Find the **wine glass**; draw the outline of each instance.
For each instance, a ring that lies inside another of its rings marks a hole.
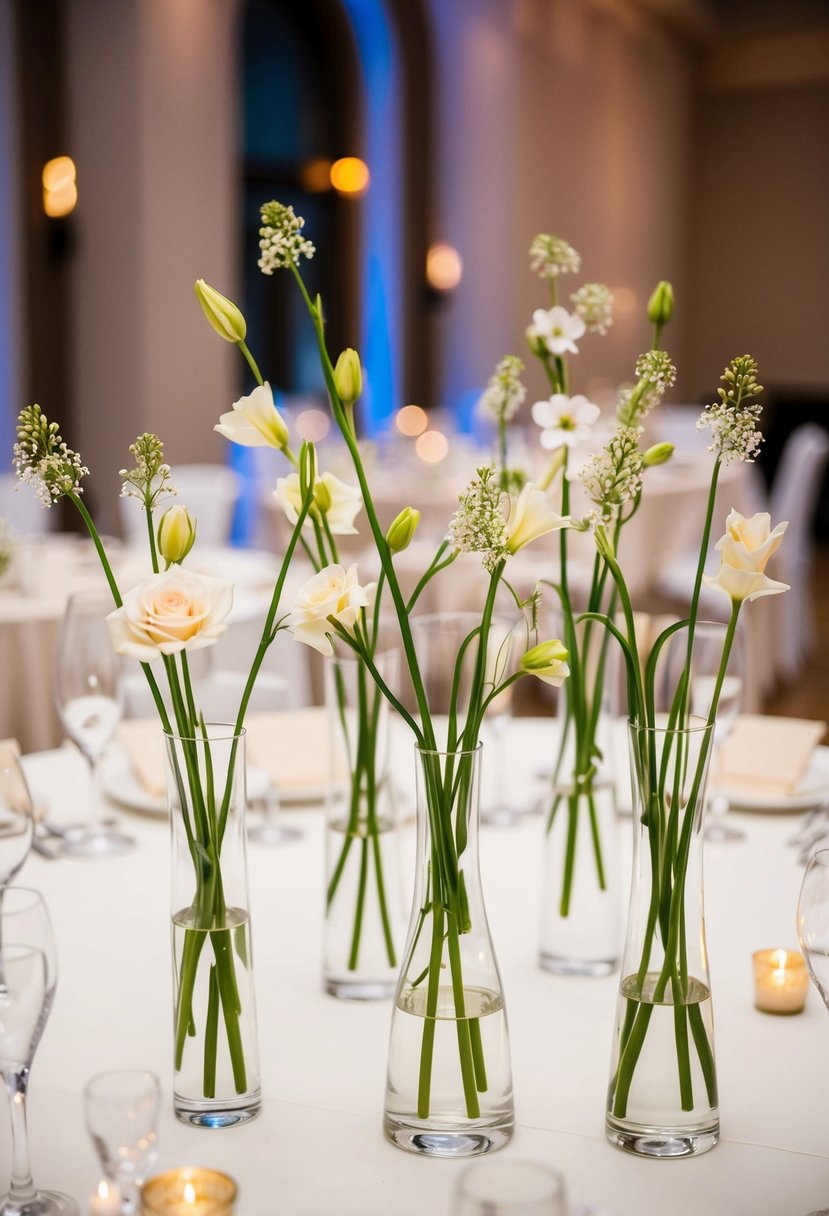
[[[797,905],[797,924],[799,941],[812,981],[829,1009],[829,847],[814,852],[809,861],[804,876]]]
[[[20,870],[28,855],[32,845],[34,822],[32,803],[27,783],[14,746],[8,740],[0,743],[0,889],[9,884]]]
[[[708,788],[708,813],[705,820],[704,837],[706,841],[728,842],[743,838],[744,833],[723,821],[729,807],[729,798],[717,785],[719,774],[717,760],[723,743],[732,730],[741,706],[744,686],[745,648],[742,630],[738,627],[735,633],[718,701]],[[690,677],[690,712],[699,718],[708,719],[717,682],[728,625],[723,622],[697,621],[694,630]],[[656,678],[656,709],[669,712],[687,659],[688,632],[686,627],[673,634],[666,644],[657,667]]]
[[[32,1060],[52,1005],[56,982],[56,950],[49,916],[41,895],[35,891],[17,887],[0,889],[0,972],[3,981],[0,990],[0,1069],[8,1091],[12,1134],[12,1173],[8,1192],[0,1201],[0,1216],[77,1216],[79,1208],[70,1197],[58,1191],[35,1191],[30,1168],[25,1104]]]
[[[450,1216],[568,1216],[569,1211],[564,1180],[558,1172],[543,1164],[530,1161],[496,1159],[477,1162],[464,1169],[457,1179]]]
[[[92,1139],[107,1179],[117,1184],[122,1202],[121,1210],[124,1216],[136,1212],[138,1205],[138,1188],[146,1178],[157,1157],[156,1124],[160,1099],[160,1084],[157,1076],[149,1070],[128,1069],[103,1072],[92,1077],[84,1086],[84,1106],[87,1129]]]
[[[57,707],[66,731],[88,762],[90,774],[90,812],[87,824],[65,831],[63,845],[64,853],[87,857],[104,857],[124,852],[135,844],[133,839],[103,823],[98,775],[98,762],[114,733],[121,715],[120,672],[119,660],[113,649],[105,619],[112,606],[111,600],[97,592],[84,592],[72,596],[67,603],[60,634],[55,685]]]

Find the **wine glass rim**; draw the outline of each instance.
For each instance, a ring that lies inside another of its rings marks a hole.
[[[810,859],[810,863],[815,863],[824,866],[829,866],[829,847],[824,847],[814,851],[811,855]]]
[[[203,724],[208,732],[207,736],[197,734],[183,735],[175,731],[164,729],[163,733],[167,739],[181,742],[208,744],[235,740],[243,738],[247,732],[246,728],[242,727],[237,730],[235,723],[231,723],[219,721],[207,721]],[[210,728],[217,728],[226,729],[226,733],[210,735]]]
[[[0,913],[4,919],[14,916],[23,915],[29,912],[35,907],[40,906],[46,911],[46,903],[42,893],[34,888],[14,885],[8,885],[0,888]],[[8,896],[12,896],[12,904],[18,902],[19,906],[7,907]],[[31,897],[20,901],[17,897]]]
[[[474,748],[451,750],[423,747],[419,743],[415,742],[414,746],[417,754],[423,756],[453,757],[460,758],[479,755],[483,747],[483,741],[478,741]]]
[[[147,1088],[160,1095],[161,1088],[159,1076],[150,1069],[140,1068],[120,1068],[116,1069],[101,1070],[90,1077],[84,1085],[84,1094],[90,1096],[94,1095],[98,1100],[106,1100],[118,1101],[118,1096],[96,1093],[96,1088],[100,1083],[108,1081],[112,1082],[118,1079],[134,1079],[143,1078]]]

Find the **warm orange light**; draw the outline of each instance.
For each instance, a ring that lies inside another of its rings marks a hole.
[[[331,424],[329,416],[323,410],[313,409],[308,409],[299,414],[295,421],[295,428],[300,438],[310,442],[318,442],[325,438],[329,432]]]
[[[432,430],[427,430],[417,438],[415,448],[418,456],[426,463],[438,463],[445,459],[449,449],[448,441],[445,435],[438,431]]]
[[[58,218],[69,214],[77,204],[78,194],[76,182],[77,175],[74,161],[69,156],[61,156],[50,160],[44,166],[42,172],[43,196],[43,204],[46,215],[53,218]]]
[[[428,423],[428,416],[425,410],[417,405],[411,404],[403,407],[398,411],[395,420],[396,427],[403,434],[409,436],[417,436],[426,430]]]
[[[448,291],[457,287],[462,278],[463,268],[462,260],[457,250],[452,246],[443,242],[435,242],[428,248],[426,263],[426,275],[428,283],[436,291]]]
[[[196,1190],[192,1183],[188,1181],[185,1184],[183,1188],[183,1197],[185,1204],[192,1206],[196,1204]]]
[[[300,177],[303,188],[311,193],[321,193],[330,190],[332,185],[331,176],[332,163],[329,159],[319,157],[306,160],[300,168]]]
[[[368,167],[360,158],[352,157],[347,157],[336,160],[330,167],[330,182],[339,193],[350,195],[361,195],[367,190],[370,179]]]

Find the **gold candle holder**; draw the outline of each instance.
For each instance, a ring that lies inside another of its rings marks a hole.
[[[183,1167],[165,1172],[150,1179],[141,1187],[141,1199],[140,1216],[232,1216],[238,1189],[233,1179],[222,1172],[200,1167]]]
[[[809,977],[804,958],[799,952],[780,949],[759,950],[753,954],[755,985],[755,1007],[762,1012],[787,1015],[800,1013],[804,1008],[809,981]]]

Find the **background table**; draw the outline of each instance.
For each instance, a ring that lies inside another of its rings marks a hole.
[[[460,1162],[420,1159],[389,1146],[381,1131],[389,1005],[339,1002],[321,993],[322,812],[306,809],[286,813],[306,833],[300,842],[275,849],[250,847],[250,870],[263,1084],[263,1112],[252,1124],[215,1133],[177,1124],[171,1112],[171,993],[167,880],[168,829],[163,820],[124,814],[140,846],[130,855],[100,863],[31,858],[21,878],[46,892],[58,940],[61,972],[53,1012],[34,1063],[30,1113],[35,1178],[42,1185],[61,1186],[85,1202],[100,1174],[83,1122],[81,1089],[91,1073],[113,1067],[150,1067],[160,1074],[163,1089],[158,1168],[207,1163],[229,1171],[242,1186],[237,1216],[444,1216]],[[798,824],[796,816],[741,815],[747,840],[706,850],[706,891],[723,1141],[697,1160],[643,1161],[610,1148],[604,1137],[603,1118],[617,979],[566,979],[543,974],[536,965],[542,823],[535,815],[511,830],[483,829],[481,846],[484,888],[509,1009],[518,1126],[506,1153],[545,1161],[565,1172],[573,1199],[626,1216],[802,1216],[829,1203],[829,1015],[812,990],[803,1016],[782,1019],[754,1011],[751,953],[759,947],[795,944],[794,910],[802,873],[785,841]],[[51,801],[53,815],[68,818],[84,811],[84,769],[73,754],[66,750],[28,759],[32,781]],[[542,790],[529,776],[553,746],[551,722],[521,719],[511,725],[510,750],[515,797],[527,801]],[[396,769],[403,785],[413,789],[413,762],[406,735],[396,738]],[[6,1111],[0,1115],[0,1177],[8,1171],[9,1137]],[[622,823],[623,867],[629,867],[631,823]],[[414,833],[409,823],[404,845],[411,856]]]

